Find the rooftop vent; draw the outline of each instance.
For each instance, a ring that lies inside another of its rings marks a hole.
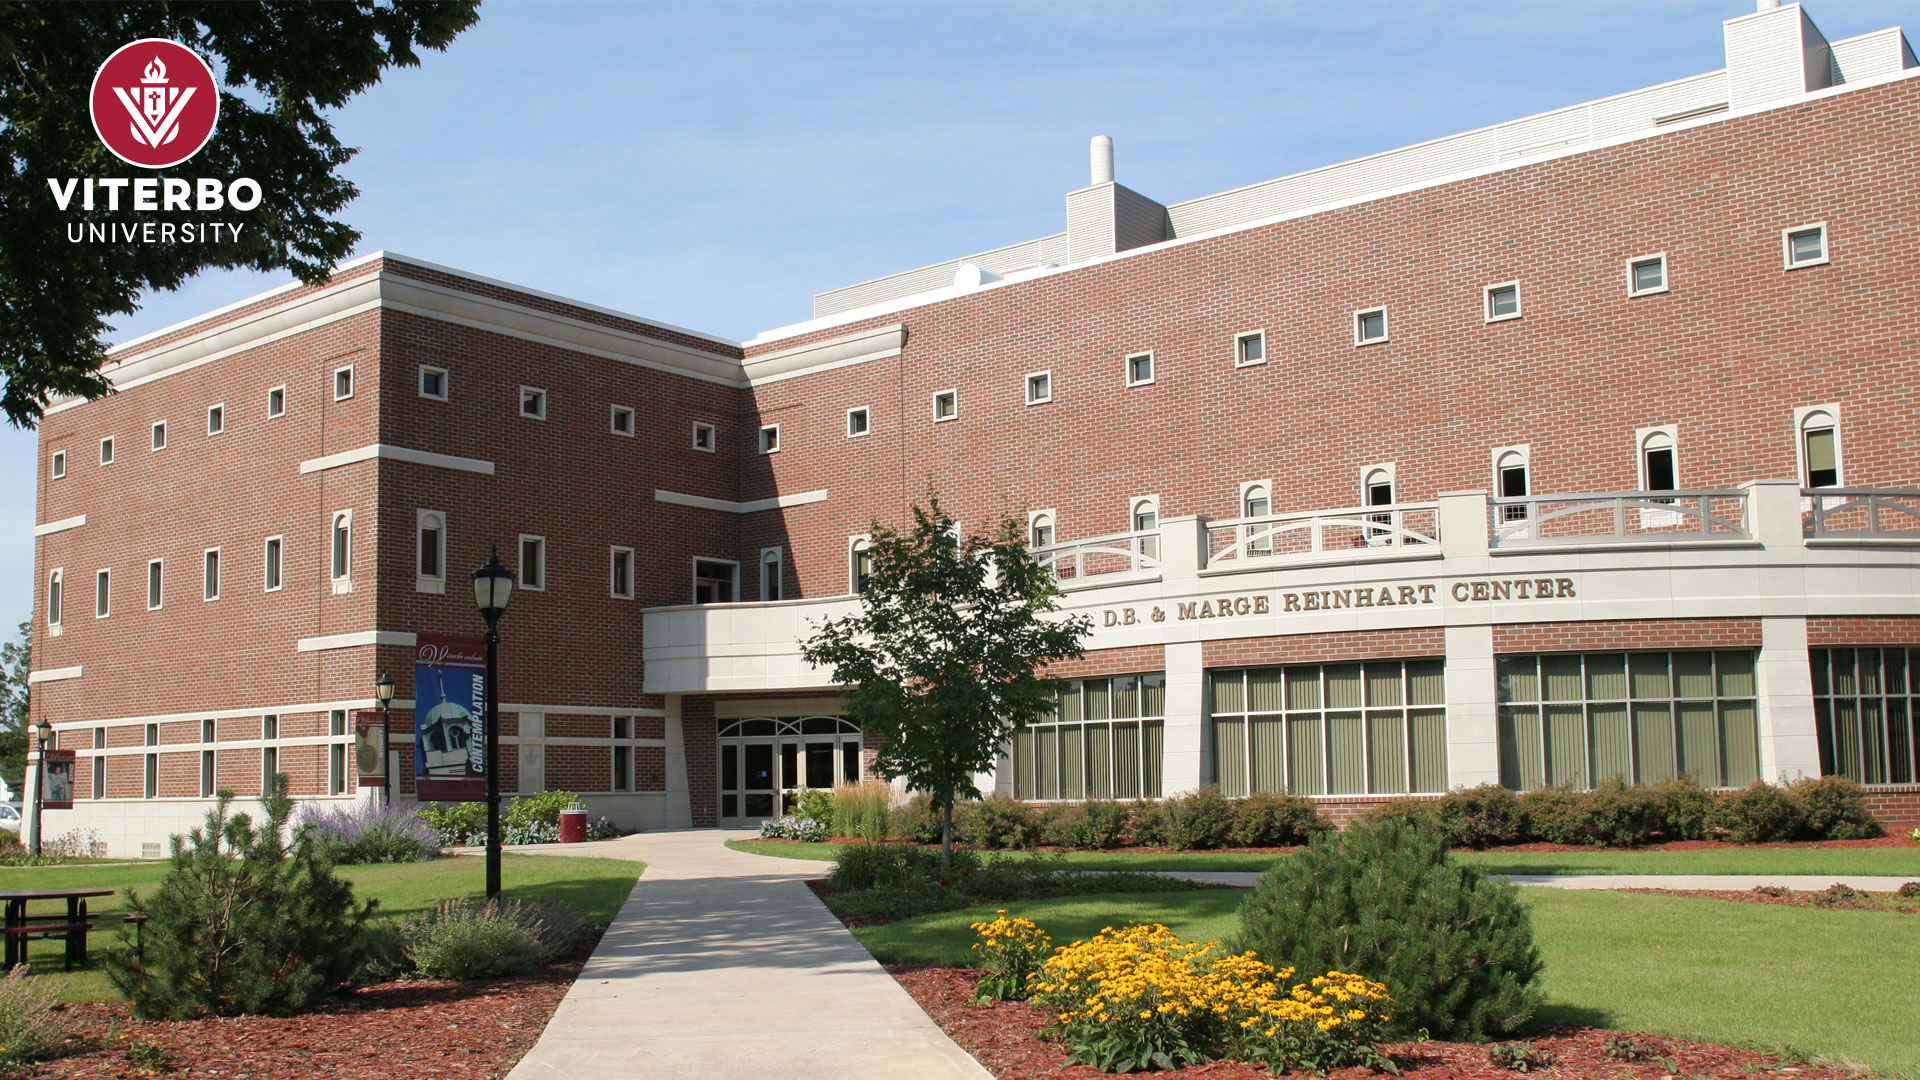
[[[1068,263],[1077,263],[1168,239],[1174,236],[1165,206],[1114,181],[1113,146],[1111,137],[1097,134],[1090,142],[1091,185],[1067,195]]]

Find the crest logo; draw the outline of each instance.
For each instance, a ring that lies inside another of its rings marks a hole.
[[[166,39],[142,39],[121,47],[103,63],[96,74],[91,91],[91,117],[96,134],[115,155],[130,164],[147,168],[164,168],[181,163],[199,152],[211,137],[218,117],[219,95],[212,71],[199,55],[177,43]]]

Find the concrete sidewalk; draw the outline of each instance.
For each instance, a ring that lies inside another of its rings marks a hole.
[[[588,845],[571,845],[557,853],[644,860],[649,866],[536,1044],[509,1074],[509,1080],[628,1080],[635,1077],[694,1078],[766,1073],[871,1080],[989,1080],[989,1073],[943,1033],[801,882],[826,874],[826,863],[763,857],[727,850],[722,841],[754,833],[708,830],[647,833]]]

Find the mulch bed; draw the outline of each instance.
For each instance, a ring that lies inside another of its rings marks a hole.
[[[1874,839],[1838,840],[1738,844],[1726,841],[1673,841],[1632,848],[1609,849],[1583,845],[1536,843],[1501,846],[1484,850],[1496,852],[1535,853],[1591,853],[1603,851],[1688,851],[1711,850],[1824,849],[1893,848],[1920,848],[1920,844],[1901,836],[1890,835]],[[1118,853],[1203,855],[1214,854],[1287,854],[1296,851],[1297,847],[1228,848],[1186,851],[1165,847],[1142,846],[1127,844],[1110,850]],[[805,845],[812,842],[777,838],[764,838],[754,842],[772,845],[785,844]],[[843,845],[861,845],[869,842],[859,839],[834,837],[824,842]],[[1038,847],[1026,850],[1038,853],[1068,852],[1075,849]],[[1472,849],[1455,849],[1464,853]]]
[[[74,1080],[129,1080],[163,1075],[135,1066],[126,1050],[135,1040],[160,1044],[173,1075],[260,1080],[393,1080],[398,1077],[438,1080],[496,1080],[505,1075],[538,1038],[581,968],[581,963],[557,964],[527,976],[460,983],[396,982],[360,988],[323,1011],[289,1018],[248,1017],[177,1022],[134,1021],[125,1002],[88,1002],[57,1007],[72,1028],[98,1045],[91,1052],[46,1063],[29,1075]]]
[[[888,969],[939,1026],[999,1080],[1096,1080],[1107,1075],[1088,1067],[1066,1064],[1066,1053],[1058,1044],[1038,1038],[1048,1021],[1044,1010],[1026,1003],[970,1004],[980,972],[965,969],[896,966]],[[1557,1058],[1546,1074],[1555,1080],[1671,1080],[1676,1076],[1752,1080],[1752,1073],[1777,1070],[1800,1080],[1851,1080],[1852,1074],[1839,1067],[1786,1063],[1777,1058],[1749,1050],[1638,1035],[1625,1036],[1638,1043],[1654,1045],[1663,1061],[1633,1062],[1608,1058],[1603,1049],[1606,1040],[1622,1033],[1590,1028],[1555,1027],[1526,1040]],[[1429,1042],[1388,1046],[1404,1076],[1416,1080],[1513,1080],[1520,1075],[1491,1065],[1486,1045]],[[1201,1080],[1267,1080],[1266,1070],[1242,1063],[1217,1062],[1184,1069],[1170,1075]],[[1356,1067],[1330,1073],[1337,1080],[1374,1080],[1375,1074]]]
[[[1835,910],[1867,910],[1920,915],[1920,900],[1892,905],[1854,900],[1829,900],[1819,891],[1785,891],[1777,893],[1759,889],[1741,890],[1678,890],[1651,888],[1632,888],[1619,891],[1797,907],[1818,907]]]

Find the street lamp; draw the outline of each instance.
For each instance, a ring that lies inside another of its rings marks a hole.
[[[486,885],[488,899],[496,899],[501,893],[501,833],[498,776],[497,668],[498,622],[508,605],[514,586],[512,574],[499,562],[496,546],[487,562],[472,572],[476,606],[486,623],[485,717],[484,722],[487,818]]]
[[[392,785],[390,749],[391,728],[390,705],[395,695],[396,685],[390,677],[383,671],[375,683],[375,695],[381,709],[383,720],[383,728],[381,742],[383,789],[383,803],[390,806]]]
[[[35,726],[38,749],[38,772],[35,787],[34,825],[30,854],[37,857],[42,854],[42,835],[44,808],[44,791],[47,778],[46,763],[47,749],[52,737],[53,727],[44,716]]]

